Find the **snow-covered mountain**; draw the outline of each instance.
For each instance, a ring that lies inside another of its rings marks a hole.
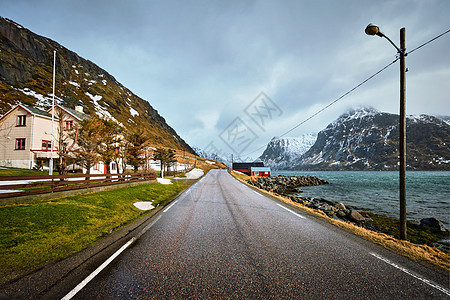
[[[217,161],[222,163],[226,165],[231,168],[232,166],[232,162],[248,162],[261,161],[258,159],[254,160],[256,159],[250,157],[244,158],[242,158],[234,154],[230,153],[221,152],[219,153],[215,153],[202,149],[198,147],[194,146],[193,149],[196,153],[199,156],[208,159]]]
[[[225,164],[226,165],[231,165],[231,156],[230,154],[230,159],[226,159],[226,157],[225,156],[218,153],[212,153],[204,150],[198,147],[194,146],[193,145],[193,149],[197,155],[203,158],[217,161]]]
[[[380,112],[373,108],[368,107],[349,111],[327,126],[324,130],[320,131],[314,144],[298,161],[292,169],[337,170],[396,170],[398,165],[398,115]],[[450,170],[450,125],[442,120],[449,120],[446,116],[438,118],[427,115],[407,116],[407,168],[411,170]]]
[[[297,137],[274,137],[269,143],[260,158],[266,166],[269,166],[274,169],[286,169],[294,165],[298,164],[300,157],[307,151],[308,151],[315,142],[318,134],[310,133],[312,134],[307,134]]]

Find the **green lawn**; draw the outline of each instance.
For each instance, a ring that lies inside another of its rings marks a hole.
[[[163,185],[154,183],[132,187],[121,188],[108,191],[63,197],[30,204],[21,204],[4,206],[0,206],[0,283],[5,282],[43,266],[47,263],[66,257],[85,248],[115,230],[135,220],[147,212],[136,209],[133,204],[138,201],[153,201],[154,206],[163,204],[171,199],[184,189],[184,182],[175,182],[171,185]]]
[[[41,171],[26,169],[0,169],[0,176],[41,176],[48,175],[48,171]],[[54,175],[56,175],[59,173],[55,172],[54,171]]]

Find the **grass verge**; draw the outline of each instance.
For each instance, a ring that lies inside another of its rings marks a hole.
[[[319,210],[315,210],[293,201],[288,198],[251,186],[264,193],[270,195],[288,204],[295,206],[308,213],[324,220],[336,226],[344,229],[373,242],[393,251],[399,254],[407,257],[419,262],[426,262],[436,266],[447,272],[450,271],[450,254],[431,246],[415,244],[411,242],[400,240],[384,233],[375,232],[356,225],[352,223],[329,218],[325,213]],[[245,184],[249,185],[246,180],[251,177],[233,171],[231,174],[237,179]]]
[[[48,171],[42,171],[26,169],[0,169],[0,175],[1,177],[8,176],[41,176],[48,175]],[[59,173],[55,172],[54,171],[54,175],[56,175]]]
[[[163,204],[172,199],[184,189],[184,182],[174,182],[170,185],[164,185],[153,183],[101,192],[70,196],[32,203],[1,206],[0,212],[0,283],[4,283],[28,273],[41,267],[48,263],[62,259],[87,247],[117,229],[135,220],[147,212],[135,208],[133,203],[140,201],[152,201],[154,206]]]

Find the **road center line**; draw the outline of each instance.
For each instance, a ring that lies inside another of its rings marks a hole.
[[[165,209],[163,210],[164,214],[166,212],[171,208],[178,202],[176,201],[174,202]]]
[[[450,296],[450,291],[446,289],[431,281],[416,275],[407,269],[402,267],[379,255],[374,253],[370,253],[371,255],[384,262],[394,267],[411,276],[419,280],[436,289],[440,291],[449,296]]]
[[[300,218],[305,219],[306,219],[305,217],[289,209],[282,205],[277,203],[278,206],[290,212]]]

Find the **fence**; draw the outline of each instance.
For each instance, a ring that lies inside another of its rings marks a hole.
[[[191,171],[195,167],[190,167],[185,170],[180,169],[178,170],[164,171],[164,175],[166,178],[166,176],[170,177],[171,176],[184,175],[186,173]]]
[[[156,175],[155,171],[150,173],[115,174],[100,174],[60,175],[34,176],[14,176],[0,177],[0,198],[5,198],[28,195],[47,193],[51,193],[59,191],[63,191],[110,185],[111,185],[141,181],[152,180],[156,179]]]

